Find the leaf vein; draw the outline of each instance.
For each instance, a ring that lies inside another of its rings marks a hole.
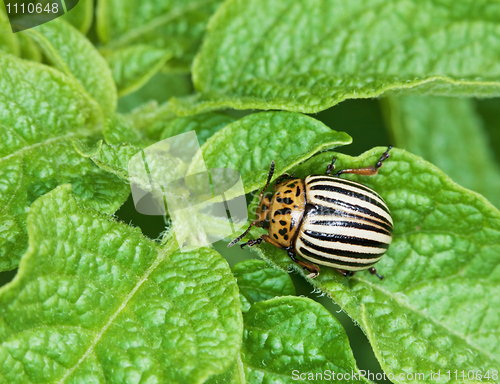
[[[221,0],[207,0],[196,2],[184,7],[178,7],[175,12],[171,12],[157,17],[153,19],[141,26],[130,30],[109,44],[110,47],[116,47],[125,46],[138,37],[144,34],[151,32],[155,29],[165,24],[183,16],[188,13],[208,5],[216,3]]]
[[[123,310],[139,289],[147,279],[156,269],[162,262],[168,258],[167,251],[170,247],[166,247],[161,253],[158,249],[158,256],[149,268],[145,272],[141,278],[125,298],[122,303],[112,316],[111,315],[107,323],[103,326],[78,362],[70,369],[63,376],[59,381],[60,384],[64,383],[88,357],[94,350],[96,346],[104,334]]]
[[[449,332],[450,334],[455,336],[463,341],[468,345],[475,349],[482,354],[497,362],[500,362],[496,357],[492,355],[487,351],[475,345],[471,345],[467,338],[465,336],[458,333],[451,329],[446,325],[442,323],[430,316],[426,316],[424,312],[415,307],[414,307],[403,301],[396,295],[390,294],[393,293],[384,289],[378,285],[372,283],[368,281],[364,281],[365,284],[371,286],[372,290],[377,290],[388,297],[389,297],[403,307],[407,308],[410,311],[421,317],[430,321],[435,324],[440,326]]]
[[[282,9],[277,15],[273,21],[269,26],[262,34],[259,39],[254,46],[249,52],[248,56],[244,58],[245,59],[241,58],[241,63],[238,69],[234,71],[234,74],[231,86],[231,88],[235,89],[240,76],[251,61],[250,59],[258,48],[260,43],[270,34],[272,30],[276,28],[283,17],[293,9],[293,6],[289,6]]]

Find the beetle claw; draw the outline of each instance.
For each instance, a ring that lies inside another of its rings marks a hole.
[[[318,271],[314,271],[310,273],[305,277],[312,279],[317,277],[318,275],[319,277],[319,273]],[[306,269],[305,267],[304,269]]]
[[[377,273],[377,270],[373,267],[372,267],[367,270],[371,273],[369,274],[375,275],[381,280],[385,279],[383,278],[385,277]]]
[[[332,158],[332,162],[328,165],[325,173],[326,175],[330,175],[331,173],[335,168],[336,157],[335,156]]]

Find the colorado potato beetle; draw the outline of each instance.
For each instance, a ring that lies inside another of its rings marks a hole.
[[[293,174],[279,176],[274,187],[275,191],[271,199],[264,197],[264,192],[267,188],[273,175],[275,165],[273,160],[268,176],[267,182],[260,194],[260,203],[254,220],[243,234],[229,243],[228,247],[235,245],[255,226],[267,228],[269,233],[241,245],[253,246],[265,241],[288,252],[288,256],[311,273],[307,276],[313,278],[320,274],[318,264],[334,268],[344,276],[351,276],[357,271],[366,270],[382,279],[373,266],[381,259],[392,241],[393,223],[389,209],[383,199],[373,190],[360,183],[340,178],[340,174],[349,173],[370,176],[375,175],[388,157],[391,146],[379,158],[375,165],[363,168],[341,170],[331,176],[336,158],[327,166],[325,175],[310,175],[303,179],[293,178]],[[306,260],[297,259],[297,255]]]

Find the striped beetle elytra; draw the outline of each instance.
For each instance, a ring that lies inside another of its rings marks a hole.
[[[274,187],[275,192],[271,199],[263,195],[270,182],[274,172],[274,160],[271,165],[266,184],[259,196],[260,202],[255,219],[244,233],[229,243],[228,247],[235,245],[255,226],[267,229],[269,233],[241,245],[254,246],[264,241],[286,251],[291,259],[310,272],[308,277],[313,278],[319,275],[320,269],[317,264],[332,267],[345,276],[351,276],[357,271],[366,270],[382,279],[373,266],[384,255],[392,240],[393,222],[388,207],[382,198],[374,191],[360,183],[340,178],[340,174],[349,173],[370,176],[375,175],[388,157],[391,146],[379,158],[375,165],[363,168],[341,170],[330,176],[334,169],[335,157],[327,167],[325,175],[310,175],[303,179],[294,178],[288,175],[283,175],[278,178]]]

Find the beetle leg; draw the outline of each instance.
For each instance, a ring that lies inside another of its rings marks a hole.
[[[389,152],[392,147],[393,146],[389,146],[388,148],[381,156],[374,166],[370,166],[365,168],[352,169],[348,169],[342,170],[336,173],[335,176],[338,176],[344,173],[350,173],[360,175],[370,176],[374,175],[378,173],[378,169],[383,165],[383,161],[387,159],[390,155],[389,156]]]
[[[336,159],[335,155],[332,159],[332,162],[327,166],[325,174],[328,175],[335,169],[335,164],[334,166]]]
[[[295,253],[289,249],[285,248],[274,240],[274,239],[267,235],[262,235],[261,237],[255,240],[249,241],[248,246],[252,246],[258,243],[259,245],[263,241],[267,242],[277,247],[282,249],[287,250],[288,256],[295,262],[303,267],[306,271],[312,272],[306,277],[313,278],[318,277],[320,269],[317,265],[299,260],[295,257]],[[252,244],[249,243],[252,242]]]
[[[272,238],[269,236],[264,234],[264,235],[261,236],[262,240],[271,244],[281,249],[286,249],[283,246],[278,243]]]
[[[294,252],[289,250],[288,252],[288,256],[295,262],[300,265],[306,270],[310,272],[306,277],[310,278],[314,278],[318,276],[319,274],[320,269],[317,265],[299,260],[295,257],[295,253]]]
[[[383,276],[378,274],[376,269],[373,267],[372,267],[367,270],[373,275],[375,275],[381,280],[385,277]]]
[[[275,239],[273,239],[267,235],[263,234],[258,238],[253,240],[249,240],[247,243],[241,244],[241,248],[242,248],[247,245],[251,247],[255,245],[261,244],[264,241],[269,243],[281,249],[286,249],[278,243],[273,240]]]
[[[344,276],[349,276],[349,277],[354,275],[355,272],[354,271],[350,271],[339,269],[334,269],[338,272]]]
[[[249,240],[249,241],[240,245],[241,248],[245,248],[243,247],[247,245],[250,247],[257,245],[263,242],[264,240],[262,236],[256,239]]]

